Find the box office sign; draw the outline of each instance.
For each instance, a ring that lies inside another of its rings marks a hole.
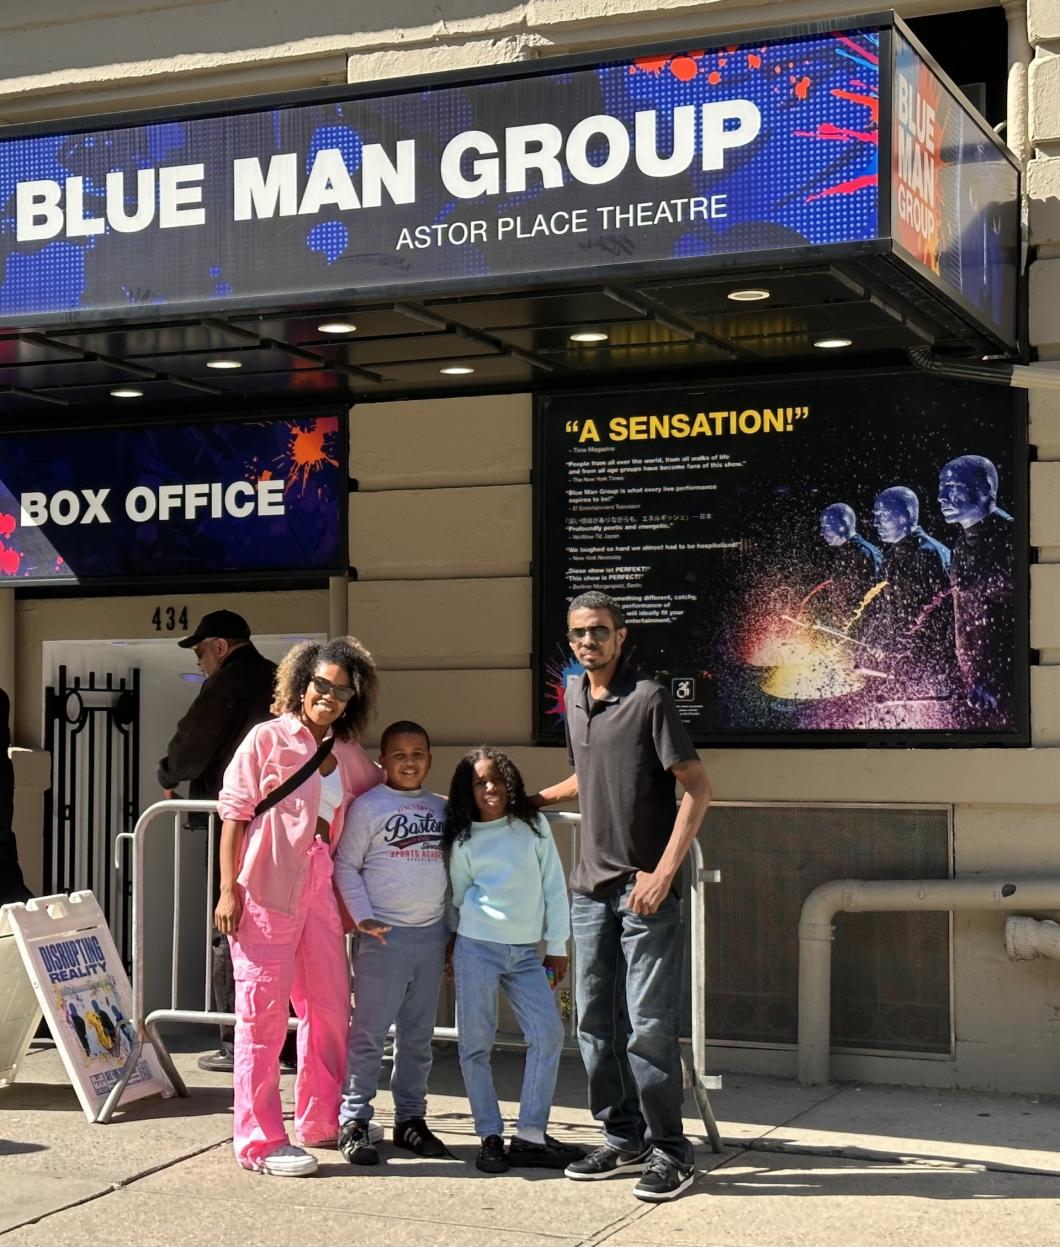
[[[43,432],[0,436],[0,584],[109,581],[293,573],[323,573],[344,570],[345,460],[343,424],[338,415]]]
[[[632,660],[664,683],[698,742],[847,740],[903,743],[1018,742],[1026,738],[1027,621],[1026,616],[1025,417],[1020,398],[1007,391],[899,373],[830,380],[812,377],[732,380],[704,387],[541,398],[537,409],[537,721],[540,740],[562,739],[566,682],[580,672],[564,639],[566,604],[577,593],[593,587],[613,595],[627,613]]]
[[[169,120],[81,132],[34,134],[0,141],[1,232],[0,314],[8,318],[68,312],[75,315],[325,294],[536,274],[869,240],[878,237],[879,32],[854,29],[606,62],[513,74],[490,81],[444,81],[404,90],[200,117],[174,113]]]

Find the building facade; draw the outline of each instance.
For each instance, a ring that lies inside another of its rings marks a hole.
[[[29,885],[43,886],[45,795],[51,773],[43,706],[56,664],[79,652],[96,665],[117,658],[111,643],[166,645],[209,609],[235,608],[278,646],[292,636],[352,631],[370,648],[383,673],[377,728],[397,717],[418,719],[432,730],[439,786],[462,749],[484,740],[509,747],[532,787],[556,780],[567,766],[563,750],[534,744],[534,407],[530,392],[447,394],[441,386],[431,395],[354,404],[350,413],[349,561],[357,575],[299,588],[212,588],[56,595],[0,586],[0,685],[13,690],[18,837]],[[596,53],[666,42],[686,47],[716,35],[782,23],[840,21],[857,15],[859,6],[826,0],[785,4],[612,0],[427,5],[413,0],[380,8],[315,0],[287,8],[237,0],[112,3],[88,16],[78,3],[42,0],[30,19],[0,16],[0,119],[19,126],[135,109],[186,106],[345,83],[390,86],[420,75],[518,64],[565,53]],[[1030,746],[957,748],[708,747],[701,751],[719,799],[737,810],[764,806],[768,829],[797,821],[811,844],[819,827],[848,826],[871,837],[879,810],[926,811],[942,830],[946,872],[959,876],[1060,875],[1054,850],[1060,803],[1060,390],[1029,390]],[[882,1082],[1060,1092],[1060,967],[1050,960],[1013,961],[1006,955],[1004,914],[960,911],[931,927],[883,927],[881,937],[944,942],[934,1005],[945,1006],[944,1042],[918,1046],[915,1034],[842,1048],[832,1059],[833,1076]],[[1004,0],[993,14],[1007,41],[1005,141],[1024,166],[1029,342],[1034,366],[1046,370],[1060,355],[1060,2]],[[789,1017],[776,1040],[721,1034],[713,1053],[720,1068],[795,1074]],[[895,6],[906,19],[942,19],[968,6],[915,2]],[[165,720],[148,725],[145,700],[143,744],[165,737]],[[830,861],[837,877],[865,871],[845,861],[840,847]],[[790,946],[789,973],[799,931],[792,925],[769,936]],[[745,824],[727,814],[735,861]],[[794,870],[804,847],[774,866]]]

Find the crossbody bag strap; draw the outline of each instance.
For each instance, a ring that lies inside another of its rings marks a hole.
[[[320,745],[312,757],[294,773],[259,801],[254,810],[254,816],[257,817],[273,807],[300,787],[311,775],[317,771],[325,759],[331,752],[336,738],[332,735]]]

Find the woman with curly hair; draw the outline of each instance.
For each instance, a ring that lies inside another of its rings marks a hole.
[[[451,783],[444,841],[448,850],[453,905],[460,913],[453,955],[456,983],[459,1060],[476,1130],[482,1141],[475,1166],[485,1173],[502,1173],[512,1166],[562,1169],[584,1155],[581,1149],[563,1145],[545,1133],[557,1077],[564,1030],[551,993],[567,972],[570,925],[566,885],[560,860],[547,821],[528,801],[521,775],[507,754],[483,745],[458,761]],[[503,1125],[492,1077],[491,1050],[495,1039],[497,990],[505,992],[526,1039],[527,1049],[518,1123],[506,1152],[503,1140]],[[537,944],[546,941],[543,962]]]
[[[298,1073],[295,1089],[295,1132],[298,1143],[313,1147],[335,1139],[348,1031],[350,996],[342,922],[332,884],[332,860],[350,802],[380,782],[382,773],[356,742],[377,701],[377,676],[370,654],[351,636],[324,643],[304,642],[291,649],[278,667],[272,712],[278,717],[252,728],[225,771],[219,801],[222,829],[220,853],[221,891],[215,914],[216,927],[230,938],[236,988],[236,1020],[234,1042],[234,1148],[240,1166],[275,1176],[308,1176],[317,1170],[316,1158],[289,1143],[283,1119],[279,1089],[279,1057],[287,1029],[289,1000],[298,1018]]]

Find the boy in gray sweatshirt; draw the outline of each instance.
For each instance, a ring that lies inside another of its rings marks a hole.
[[[386,780],[352,803],[334,858],[334,881],[359,934],[354,955],[354,1006],[348,1043],[346,1076],[339,1116],[339,1148],[348,1163],[378,1165],[380,1155],[368,1136],[385,1040],[391,1024],[396,1026],[395,1058],[390,1087],[395,1107],[394,1145],[430,1158],[447,1155],[444,1144],[425,1125],[427,1081],[431,1064],[431,1043],[449,933],[445,916],[446,872],[441,840],[446,801],[422,787],[431,766],[430,740],[425,728],[406,719],[389,725],[382,734],[380,760]]]

